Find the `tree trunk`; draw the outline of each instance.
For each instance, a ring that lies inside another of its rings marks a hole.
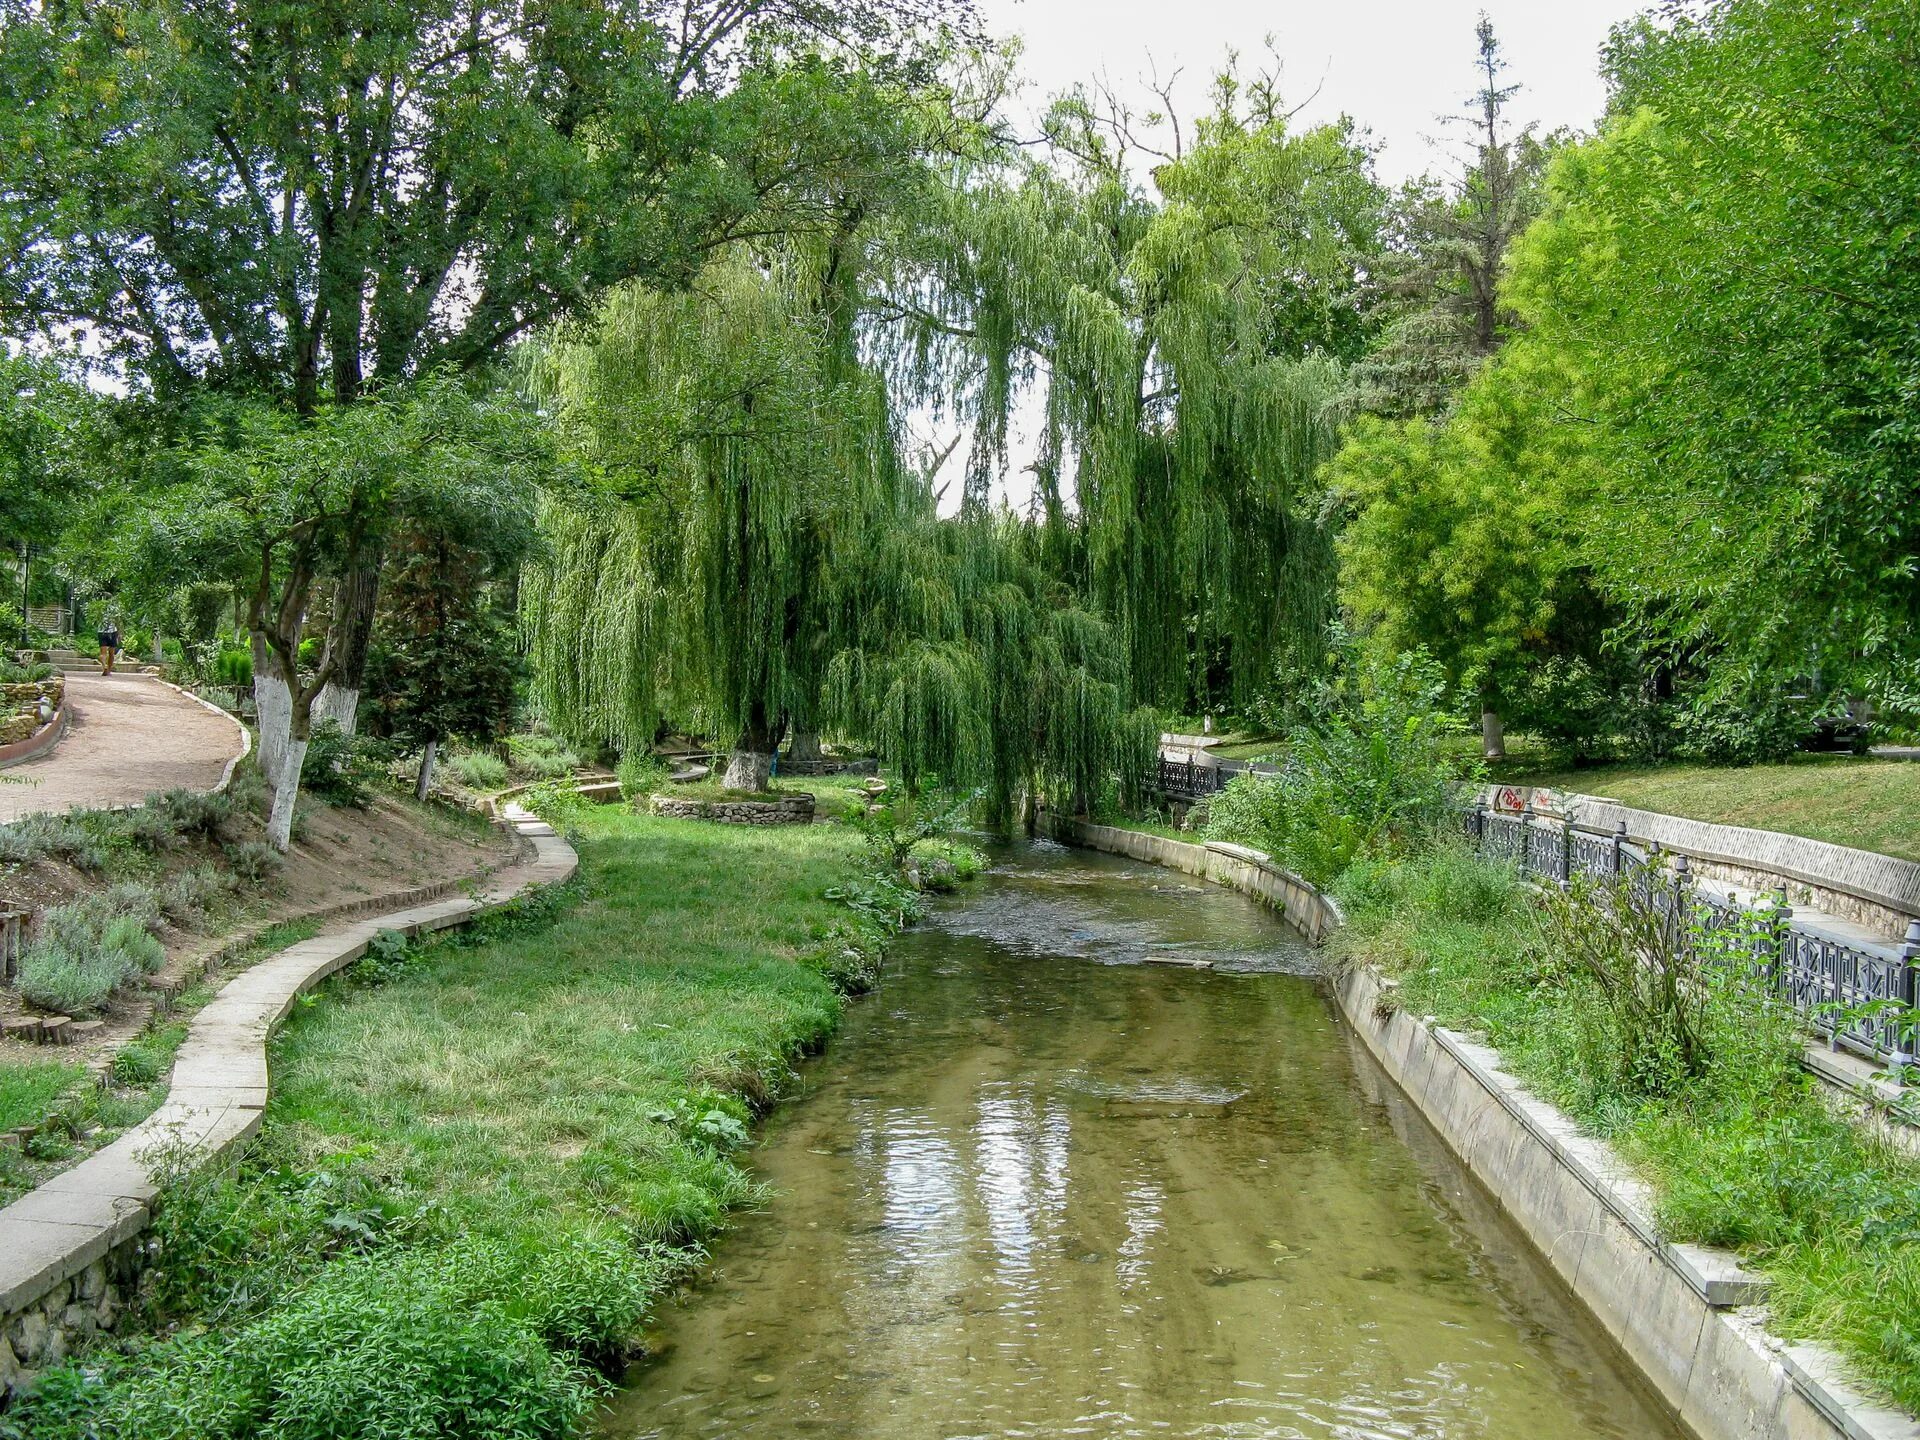
[[[315,709],[315,721],[334,720],[344,735],[356,733],[358,704],[376,612],[382,557],[376,556],[342,576],[336,586],[327,646],[333,661],[332,677],[322,690]]]
[[[1481,719],[1484,759],[1497,760],[1505,758],[1504,735],[1502,721],[1496,710],[1489,704],[1483,708]]]
[[[793,730],[788,746],[788,756],[791,761],[812,763],[821,761],[824,757],[818,732],[796,726]]]
[[[299,780],[309,741],[304,737],[289,739],[285,756],[286,767],[280,780],[273,785],[271,809],[267,829],[267,839],[278,852],[285,853],[290,847],[290,837],[299,791]]]
[[[428,739],[424,747],[419,765],[415,789],[415,799],[424,802],[429,798],[438,744],[437,738]]]
[[[723,783],[728,790],[763,792],[768,789],[777,739],[762,707],[755,705],[730,756]]]
[[[291,738],[292,694],[287,678],[281,674],[278,659],[261,630],[252,632],[253,673],[259,736],[258,761],[262,773],[270,786],[278,790]]]

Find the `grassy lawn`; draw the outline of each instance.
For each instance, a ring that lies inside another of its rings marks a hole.
[[[76,1064],[58,1062],[24,1061],[17,1063],[0,1063],[0,1131],[11,1130],[40,1121],[81,1077],[84,1068]]]
[[[466,935],[360,964],[299,1010],[273,1044],[274,1089],[266,1127],[237,1177],[197,1176],[168,1191],[154,1222],[166,1256],[141,1319],[151,1330],[181,1329],[122,1356],[101,1348],[51,1375],[24,1419],[35,1436],[407,1437],[448,1434],[571,1435],[584,1420],[604,1369],[618,1368],[656,1299],[699,1255],[730,1209],[756,1196],[743,1156],[754,1111],[793,1083],[797,1059],[825,1042],[843,1003],[833,978],[867,971],[907,901],[865,876],[858,835],[838,826],[760,829],[652,819],[617,807],[568,807],[583,865],[576,885]]]
[[[1496,778],[1506,783],[1541,785],[1605,796],[1639,808],[1714,822],[1780,831],[1920,861],[1920,763],[1842,756],[1807,755],[1781,763],[1742,767],[1617,765],[1559,772],[1544,765],[1512,762],[1496,769]]]

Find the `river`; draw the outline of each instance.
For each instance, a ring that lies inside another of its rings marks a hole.
[[[602,1417],[603,1435],[638,1440],[814,1435],[873,1440],[960,1440],[964,1437],[1373,1437],[1668,1440],[1679,1436],[1626,1364],[1352,1040],[1313,974],[1313,957],[1275,917],[1239,895],[1152,867],[1039,842],[998,851],[995,869],[898,940],[879,993],[853,1006],[827,1057],[809,1065],[803,1094],[772,1117],[754,1163],[774,1197],[723,1239],[706,1274],[658,1317],[657,1355],[637,1366]]]

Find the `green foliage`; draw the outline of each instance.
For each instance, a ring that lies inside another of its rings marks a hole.
[[[665,761],[648,750],[641,749],[622,755],[614,770],[621,789],[622,798],[631,802],[663,788],[667,782],[669,768]]]
[[[506,788],[509,777],[508,764],[490,751],[475,750],[457,752],[446,761],[463,787],[482,794]]]
[[[552,780],[564,778],[581,768],[580,756],[555,735],[541,731],[506,736],[510,767],[517,777],[538,780]]]
[[[98,1012],[116,991],[137,977],[158,971],[165,961],[165,951],[154,932],[160,927],[159,910],[151,891],[135,885],[117,885],[66,905],[49,908],[40,919],[38,932],[21,951],[16,985],[23,999],[47,1011],[84,1016]]]
[[[1665,927],[1626,912],[1627,935],[1614,927],[1614,907],[1647,908],[1632,892],[1548,899],[1545,914],[1511,868],[1488,863],[1458,845],[1442,845],[1400,861],[1357,864],[1336,884],[1350,923],[1337,942],[1343,956],[1371,961],[1398,979],[1401,1006],[1484,1034],[1514,1074],[1620,1148],[1654,1182],[1657,1219],[1666,1240],[1734,1247],[1772,1280],[1768,1323],[1778,1334],[1826,1339],[1900,1404],[1920,1402],[1913,1316],[1920,1291],[1911,1257],[1920,1227],[1920,1162],[1836,1110],[1798,1060],[1802,1038],[1786,1006],[1757,986],[1751,928]],[[1628,952],[1635,931],[1656,959],[1649,968]]]
[[[1364,665],[1323,699],[1321,719],[1298,727],[1290,736],[1278,776],[1240,775],[1209,802],[1208,836],[1258,846],[1315,884],[1327,885],[1360,859],[1408,852],[1426,845],[1448,820],[1464,782],[1476,773],[1449,755],[1443,741],[1459,728],[1442,707],[1442,683],[1434,666],[1417,654]]]
[[[847,801],[846,821],[859,831],[874,867],[882,874],[897,876],[905,871],[909,856],[924,842],[941,839],[963,825],[980,798],[979,792],[915,792],[890,788],[873,797],[856,794]]]
[[[45,859],[63,860],[81,870],[97,873],[106,867],[108,850],[99,837],[75,816],[41,813],[26,816],[0,828],[0,863],[29,864]]]
[[[284,862],[284,857],[271,845],[257,841],[243,841],[224,846],[224,854],[228,865],[233,873],[247,883],[258,885],[270,878]]]
[[[345,733],[337,722],[330,719],[315,727],[303,762],[301,780],[305,790],[329,804],[356,809],[367,809],[378,786],[384,782],[391,757],[391,747],[369,736]]]
[[[911,891],[857,913],[825,894],[863,871],[857,840],[840,826],[771,831],[673,825],[603,806],[578,817],[591,889],[548,892],[518,915],[485,921],[474,935],[419,946],[407,967],[376,986],[351,985],[296,1013],[278,1041],[268,1124],[237,1175],[203,1169],[165,1188],[153,1222],[160,1260],[138,1299],[149,1336],[54,1367],[7,1418],[37,1437],[148,1437],[558,1435],[574,1433],[600,1383],[590,1366],[611,1370],[635,1339],[645,1313],[698,1258],[730,1209],[758,1193],[740,1162],[750,1116],[792,1083],[798,1057],[820,1045],[840,1008],[826,974],[870,975],[881,936],[897,927]]]

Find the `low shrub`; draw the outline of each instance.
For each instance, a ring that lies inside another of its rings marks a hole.
[[[172,831],[179,836],[210,840],[216,838],[234,813],[234,801],[228,792],[204,793],[179,788],[148,797],[144,809],[164,815]]]
[[[24,817],[0,829],[0,863],[29,864],[45,859],[61,860],[83,871],[97,873],[106,869],[110,849],[101,836],[82,823],[75,813],[65,815],[37,814]]]
[[[622,756],[617,765],[615,772],[621,788],[622,798],[631,801],[663,789],[668,782],[669,768],[663,760],[649,752],[641,751]]]
[[[1443,740],[1461,729],[1443,705],[1444,684],[1436,668],[1417,653],[1361,667],[1342,686],[1329,687],[1318,719],[1296,727],[1287,741],[1285,761],[1277,777],[1249,774],[1238,777],[1209,801],[1208,837],[1258,846],[1315,884],[1326,885],[1361,858],[1407,853],[1424,845],[1443,827],[1464,784],[1478,777],[1479,769],[1447,753]]]
[[[260,884],[277,872],[284,862],[284,857],[268,843],[257,841],[245,841],[226,845],[223,852],[233,873],[246,883]]]
[[[507,763],[495,755],[484,751],[464,751],[449,757],[447,764],[463,788],[480,793],[487,793],[506,788],[510,776]]]
[[[382,782],[393,757],[391,745],[360,734],[349,735],[334,721],[327,719],[313,729],[301,770],[301,786],[305,792],[334,805],[363,810],[370,804],[376,787]]]
[[[155,935],[160,915],[151,893],[138,886],[117,886],[68,905],[51,908],[43,915],[39,932],[26,946],[20,958],[17,983],[21,996],[38,1007],[69,1014],[92,1014],[100,1010],[116,990],[137,976],[156,972],[165,962],[165,950]]]
[[[580,768],[580,757],[555,736],[539,732],[510,735],[506,741],[512,771],[521,777],[538,780],[561,778]]]
[[[234,893],[236,886],[233,874],[211,867],[200,867],[179,874],[160,886],[155,893],[160,909],[171,922],[182,925],[198,924]]]

